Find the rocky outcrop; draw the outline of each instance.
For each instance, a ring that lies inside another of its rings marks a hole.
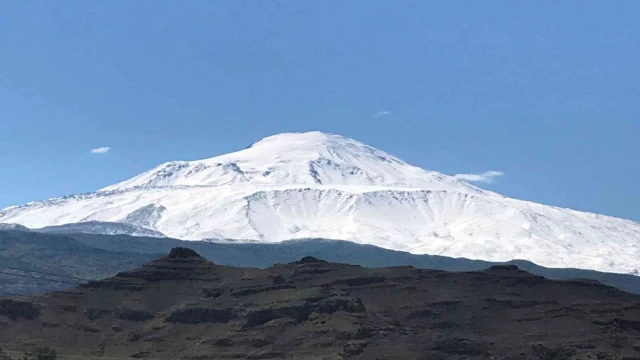
[[[0,302],[0,315],[4,315],[13,320],[23,319],[30,320],[37,318],[41,315],[41,307],[37,305],[30,302],[14,300],[10,299],[2,299]]]
[[[200,308],[187,308],[173,311],[167,318],[166,321],[176,323],[190,324],[207,323],[228,323],[234,316],[234,312],[230,309]]]

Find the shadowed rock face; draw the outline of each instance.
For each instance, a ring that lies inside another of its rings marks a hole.
[[[372,269],[333,263],[310,257],[265,269],[239,268],[215,265],[188,248],[175,248],[166,256],[141,267],[104,280],[87,283],[73,290],[20,299],[1,299],[0,342],[6,350],[25,350],[44,345],[62,349],[58,353],[70,355],[178,359],[533,359],[640,359],[640,297],[593,282],[575,281],[554,281],[522,271],[515,266],[496,266],[483,271],[456,273],[401,267]]]
[[[173,248],[170,252],[168,256],[171,259],[179,258],[200,257],[198,253],[193,250],[187,248],[181,247],[176,247],[178,248]]]
[[[11,358],[6,354],[4,352],[0,346],[0,360],[11,360]]]
[[[26,319],[34,319],[38,317],[41,313],[40,307],[30,302],[19,301],[10,299],[2,299],[0,302],[0,314],[10,318],[12,320],[16,320],[21,318]]]

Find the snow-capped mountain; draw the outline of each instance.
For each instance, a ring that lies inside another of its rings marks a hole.
[[[0,211],[0,222],[17,223],[33,228],[91,221],[118,222],[152,230],[169,236],[188,240],[211,239],[233,239],[275,242],[292,239],[313,238],[341,239],[420,254],[431,254],[497,261],[524,259],[549,267],[571,267],[636,274],[640,271],[640,224],[632,221],[511,199],[476,187],[450,176],[418,168],[384,152],[348,138],[316,132],[269,136],[240,151],[204,160],[168,162],[130,179],[89,194],[75,195],[8,208]]]
[[[384,152],[354,140],[336,135],[317,132],[282,134],[265,138],[244,150],[208,159],[196,161],[176,161],[163,164],[151,170],[126,181],[101,189],[101,191],[117,191],[140,187],[146,188],[174,186],[249,186],[254,188],[327,185],[325,186],[356,186],[362,190],[373,186],[386,189],[392,187],[455,191],[481,194],[481,190],[448,176],[412,166]]]

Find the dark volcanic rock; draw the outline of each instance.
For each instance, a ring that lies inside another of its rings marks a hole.
[[[377,276],[374,276],[370,277],[361,277],[342,279],[337,280],[336,283],[340,284],[344,284],[350,286],[359,286],[377,283],[384,282],[386,278],[378,276]]]
[[[288,284],[278,284],[276,285],[260,286],[243,289],[235,291],[230,294],[233,296],[238,297],[257,294],[276,290],[289,289],[295,289],[295,286]]]
[[[300,260],[295,262],[297,264],[303,264],[322,263],[327,263],[327,261],[319,259],[316,258],[311,256],[306,256],[308,257],[304,257]]]
[[[562,346],[551,348],[546,346],[542,344],[533,344],[533,354],[541,360],[556,360],[571,359],[573,355],[577,352],[576,348],[569,346]]]
[[[366,309],[361,300],[362,299],[351,297],[341,297],[337,296],[320,300],[314,308],[316,312],[324,314],[332,314],[339,311],[343,311],[353,313],[361,313],[366,311]]]
[[[506,265],[494,265],[489,268],[489,270],[506,271],[519,271],[519,268],[515,265],[508,264]]]
[[[104,317],[112,313],[112,310],[108,309],[89,308],[85,310],[86,317],[90,320],[96,320]]]
[[[0,302],[0,315],[4,315],[8,317],[12,320],[17,320],[21,318],[29,320],[37,318],[41,315],[41,308],[37,305],[30,302],[20,301],[9,299],[2,299]]]
[[[369,269],[364,267],[331,263],[311,257],[265,269],[227,267],[210,263],[188,249],[174,249],[170,255],[111,278],[86,284],[74,290],[21,299],[0,299],[0,343],[10,349],[29,350],[35,345],[65,348],[65,354],[81,357],[127,358],[230,359],[437,359],[469,360],[500,359],[524,360],[632,359],[640,357],[640,297],[597,284],[574,281],[555,281],[536,276],[510,265],[466,273],[423,270],[407,267]]]
[[[3,351],[1,347],[0,348],[0,360],[11,360],[11,358]]]
[[[200,257],[198,253],[191,249],[182,247],[178,247],[171,249],[171,250],[168,256],[171,259],[179,258]]]
[[[209,323],[224,323],[229,322],[233,317],[235,313],[230,309],[200,308],[188,308],[174,311],[165,319],[169,322],[188,324]]]
[[[451,337],[453,338],[448,338],[437,340],[432,349],[446,354],[453,355],[458,355],[475,356],[484,354],[486,350],[484,346],[477,342],[462,338],[458,337]]]
[[[149,320],[154,318],[154,316],[151,312],[140,310],[124,309],[120,309],[117,313],[118,318],[122,320],[137,321],[144,321]]]
[[[299,305],[301,306],[289,306],[270,309],[262,309],[249,312],[246,318],[245,327],[252,327],[264,324],[273,320],[287,318],[302,322],[307,320],[312,311],[312,306]]]

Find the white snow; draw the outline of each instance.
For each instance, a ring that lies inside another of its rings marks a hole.
[[[314,132],[306,133],[290,133],[271,136],[261,140],[244,150],[200,161],[179,161],[166,163],[131,179],[102,189],[103,191],[122,190],[137,187],[212,185],[218,186],[223,185],[278,186],[301,185],[347,185],[387,187],[405,187],[438,190],[451,190],[474,193],[483,193],[478,188],[439,173],[425,170],[408,164],[393,156],[354,140],[337,135]]]
[[[149,228],[172,237],[189,240],[210,239],[234,239],[270,242],[313,237],[354,241],[417,254],[431,254],[497,261],[525,259],[547,267],[572,267],[623,273],[637,273],[640,269],[640,224],[632,221],[511,199],[476,187],[447,175],[414,167],[390,155],[356,141],[336,135],[312,132],[297,134],[282,134],[268,137],[241,151],[199,161],[169,162],[131,179],[90,194],[71,196],[0,210],[0,222],[18,223],[33,228],[89,221],[121,222]]]

